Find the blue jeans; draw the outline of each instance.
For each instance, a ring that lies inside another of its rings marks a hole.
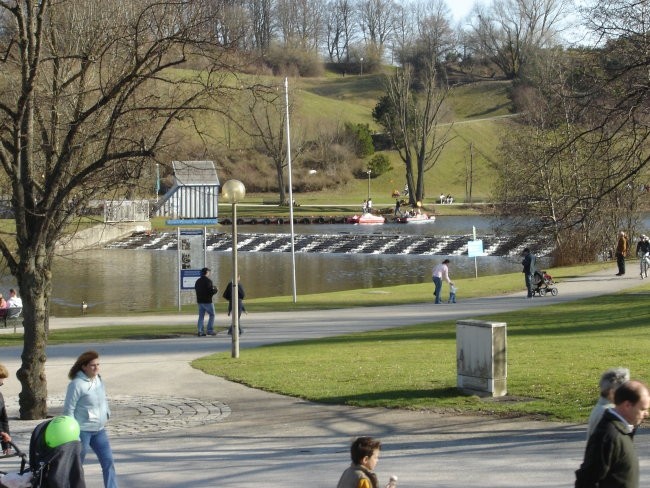
[[[527,297],[531,298],[532,296],[533,298],[533,291],[532,293],[533,287],[533,275],[529,274],[525,274],[525,283],[527,290]]]
[[[437,304],[441,303],[441,298],[442,282],[442,278],[437,277],[433,277],[432,279],[435,286],[435,292],[434,290],[435,299],[435,303]]]
[[[209,317],[207,325],[207,333],[213,333],[214,329],[215,311],[213,303],[198,303],[198,307],[199,311],[198,321],[197,325],[199,334],[204,334],[204,317],[207,312]]]
[[[104,484],[104,488],[118,488],[112,452],[107,434],[105,429],[96,432],[88,431],[80,431],[80,439],[82,446],[80,458],[83,465],[87,453],[90,447],[94,451],[97,456],[102,469]]]

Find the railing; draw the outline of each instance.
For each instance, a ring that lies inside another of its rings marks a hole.
[[[104,207],[104,222],[108,223],[125,222],[134,222],[149,221],[149,200],[141,200],[139,201],[106,201]]]

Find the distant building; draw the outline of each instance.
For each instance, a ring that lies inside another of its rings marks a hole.
[[[207,219],[218,218],[218,201],[220,184],[213,161],[172,161],[174,186],[156,203],[155,215],[176,219]]]

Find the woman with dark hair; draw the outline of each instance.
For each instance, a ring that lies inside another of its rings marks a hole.
[[[443,280],[447,282],[450,286],[454,285],[449,276],[449,270],[448,265],[451,261],[449,259],[445,259],[440,263],[433,267],[432,274],[432,279],[435,288],[433,293],[435,297],[435,304],[439,304],[442,303],[441,296],[442,286]]]
[[[99,373],[99,354],[95,351],[91,350],[83,353],[79,356],[67,375],[71,381],[68,386],[64,406],[63,414],[74,417],[80,425],[80,440],[82,445],[81,456],[82,464],[90,447],[97,456],[101,466],[105,488],[117,488],[117,483],[112,452],[106,431],[105,426],[110,416],[110,411],[107,400],[103,381]]]

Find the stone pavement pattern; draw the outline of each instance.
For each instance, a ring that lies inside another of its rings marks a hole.
[[[204,374],[188,366],[190,360],[213,352],[230,350],[229,337],[220,335],[215,338],[190,337],[48,347],[47,371],[50,413],[59,414],[67,383],[67,371],[79,353],[91,347],[100,351],[101,371],[107,385],[113,411],[110,432],[121,487],[273,487],[333,487],[349,461],[348,446],[353,436],[374,435],[385,443],[377,470],[383,484],[391,473],[399,475],[399,487],[537,487],[573,485],[573,472],[581,461],[584,445],[584,426],[517,419],[506,420],[487,417],[445,416],[430,412],[356,408],[315,404],[298,399],[258,391]],[[640,280],[614,278],[608,272],[559,284],[560,295],[525,301],[521,295],[461,301],[456,306],[426,304],[330,311],[251,314],[243,317],[247,332],[242,338],[242,350],[264,344],[403,325],[461,318],[566,301],[636,286]],[[51,327],[138,323],[194,323],[194,316],[174,315],[119,318],[87,317],[76,319],[52,319]],[[650,438],[643,428],[635,440],[642,460],[642,481],[650,480]],[[11,420],[15,442],[26,450],[31,431],[38,422]],[[12,376],[2,388],[11,416],[17,417],[19,382]],[[100,468],[91,454],[85,468],[89,487],[102,487]],[[12,372],[19,368],[20,349],[4,348],[1,360]],[[9,460],[3,460],[0,469],[12,467]]]

